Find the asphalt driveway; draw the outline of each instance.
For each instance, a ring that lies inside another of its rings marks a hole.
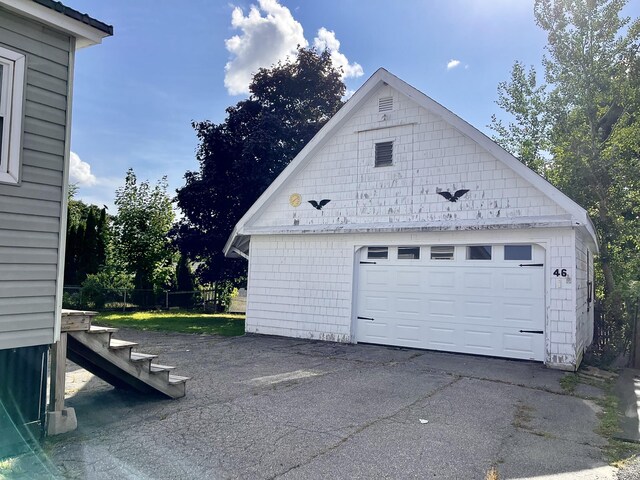
[[[541,364],[366,345],[348,345],[259,336],[228,338],[128,331],[121,330],[117,337],[141,343],[141,352],[160,354],[159,363],[179,366],[175,373],[192,377],[185,398],[178,400],[149,399],[114,389],[76,366],[68,374],[68,406],[75,407],[79,426],[77,431],[46,441],[44,466],[52,475],[85,479],[280,478],[284,479],[349,478],[402,478],[483,479],[490,468],[496,466],[502,478],[616,478],[615,469],[607,466],[602,453],[607,441],[595,433],[598,408],[592,398],[603,394],[598,388],[581,385],[573,396],[565,393],[558,382],[564,373],[544,368]]]

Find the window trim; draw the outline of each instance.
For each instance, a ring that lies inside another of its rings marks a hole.
[[[3,119],[3,127],[0,133],[2,144],[0,155],[0,183],[18,183],[20,178],[23,120],[23,113],[25,86],[26,56],[0,46],[0,63],[4,67],[0,89],[1,102],[0,113]]]

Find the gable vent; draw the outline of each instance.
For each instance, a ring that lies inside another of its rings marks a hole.
[[[390,111],[393,109],[393,97],[385,97],[383,98],[379,98],[379,112],[383,112]]]
[[[386,142],[375,143],[375,167],[387,166],[391,166],[393,163],[393,141],[386,141]]]

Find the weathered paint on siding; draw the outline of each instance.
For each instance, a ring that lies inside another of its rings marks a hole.
[[[593,339],[594,325],[594,302],[588,303],[588,287],[587,282],[594,282],[593,257],[593,252],[587,247],[586,240],[583,233],[579,231],[576,234],[576,310],[577,324],[576,337],[577,341],[576,348],[576,354],[579,356],[583,354],[585,348],[591,344]],[[587,254],[590,260],[587,263]]]
[[[63,174],[67,110],[67,97],[71,38],[35,22],[18,16],[0,8],[0,45],[27,55],[27,65],[23,129],[23,147],[21,159],[21,182],[16,185],[0,183],[0,349],[52,343],[54,336],[56,281],[61,212],[63,196]]]
[[[266,207],[248,226],[249,231],[253,227],[371,224],[394,224],[406,222],[483,222],[508,219],[514,224],[519,218],[567,216],[566,211],[470,139],[432,113],[387,85],[379,89],[320,150],[299,174],[287,181],[279,193],[270,199]],[[388,140],[394,141],[394,165],[387,167],[374,167],[374,143]],[[377,109],[379,97],[394,96],[394,111],[385,112],[386,120],[381,121]],[[460,189],[470,189],[457,203],[449,202],[436,193],[440,190],[454,192]],[[293,192],[302,195],[302,204],[297,209],[289,205],[288,198]],[[307,201],[331,199],[322,210],[316,210]]]
[[[545,364],[559,368],[572,369],[576,362],[576,313],[574,297],[574,286],[576,281],[573,240],[574,232],[571,228],[539,228],[526,230],[474,231],[402,233],[275,235],[252,235],[250,250],[246,328],[247,332],[346,342],[355,341],[352,326],[356,307],[353,292],[355,281],[355,255],[358,248],[367,245],[466,245],[471,243],[492,244],[517,243],[536,243],[545,248],[546,355]],[[556,277],[552,275],[554,268],[567,268],[568,277]]]

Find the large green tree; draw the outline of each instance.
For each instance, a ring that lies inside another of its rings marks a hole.
[[[165,176],[152,187],[148,181],[139,182],[132,168],[127,173],[124,186],[116,190],[115,206],[119,209],[113,221],[113,251],[116,263],[134,277],[135,289],[156,289],[165,288],[170,282],[173,272],[174,251],[168,236],[174,220],[174,214],[171,201],[167,194],[167,181]]]
[[[266,69],[259,69],[250,86],[250,97],[227,109],[227,118],[220,125],[209,121],[193,123],[199,140],[197,156],[200,166],[199,171],[185,173],[185,185],[177,191],[177,203],[184,215],[176,231],[177,242],[182,252],[198,262],[200,279],[207,282],[236,277],[246,272],[246,261],[229,261],[223,257],[222,249],[235,224],[260,195],[302,148],[341,106],[345,88],[338,71],[333,66],[328,51],[318,52],[313,49],[300,48],[295,59]]]
[[[547,85],[544,91],[535,90],[535,82],[513,77],[499,93],[508,100],[501,105],[510,113],[514,115],[513,105],[523,106],[524,115],[515,118],[526,126],[528,119],[537,117],[541,111],[528,96],[541,101],[545,131],[542,137],[531,137],[540,151],[548,149],[550,153],[548,175],[552,182],[588,210],[596,226],[600,247],[599,259],[608,318],[622,328],[625,314],[622,299],[632,285],[639,280],[640,232],[640,22],[621,15],[626,0],[536,0],[534,10],[536,22],[547,34],[547,53],[543,60]],[[503,145],[518,155],[526,138],[518,137],[508,130],[496,129]],[[518,87],[525,93],[523,99]]]
[[[492,115],[490,127],[497,133],[491,138],[509,151],[531,169],[542,175],[545,173],[545,164],[548,157],[548,150],[549,118],[546,114],[546,97],[545,85],[539,85],[535,69],[531,66],[528,71],[521,62],[515,62],[511,74],[511,80],[499,83],[497,104],[512,116],[511,120],[506,124],[495,115]]]

